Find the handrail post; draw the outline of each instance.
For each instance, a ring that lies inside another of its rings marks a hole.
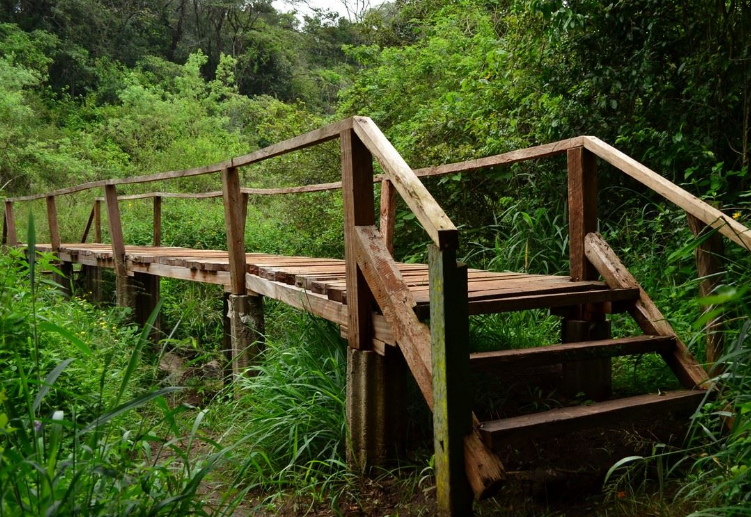
[[[597,232],[598,222],[597,187],[597,156],[583,147],[576,147],[567,150],[569,230],[569,244],[570,276],[573,281],[597,280],[599,276],[596,270],[585,255],[585,238],[587,234]],[[611,374],[612,368],[610,358],[602,358],[570,363],[563,365],[563,390],[571,396],[583,392],[589,397],[598,400],[608,398],[612,384]],[[562,342],[566,343],[610,338],[610,325],[601,309],[597,307],[586,307],[579,306],[573,315],[565,318],[562,323]]]
[[[60,259],[60,250],[61,242],[55,196],[47,196],[46,199],[48,224],[50,236],[50,242],[52,250],[58,258],[57,268],[61,271],[62,275],[55,273],[52,279],[61,286],[62,291],[65,295],[70,296],[72,291],[72,264],[64,262]]]
[[[117,191],[116,185],[108,184],[104,188],[105,200],[110,237],[112,242],[114,268],[116,277],[116,305],[124,307],[131,307],[133,303],[133,299],[131,286],[128,280],[127,267],[125,260],[125,249]]]
[[[101,228],[102,230],[101,219],[101,201],[97,199],[94,203],[94,230],[95,228],[94,241],[96,243],[102,243],[102,235]]]
[[[157,247],[161,246],[162,214],[162,197],[157,195],[153,199],[153,245]]]
[[[13,201],[6,201],[4,207],[4,215],[5,241],[7,245],[12,247],[18,245],[13,206]]]
[[[101,266],[81,264],[80,276],[83,287],[83,295],[87,297],[91,302],[101,302]],[[93,240],[94,243],[101,243],[101,237],[100,200],[94,200],[84,233],[81,240],[82,243],[86,243],[91,230],[92,224],[95,229],[95,236]]]
[[[472,421],[470,383],[470,366],[467,345],[469,337],[468,288],[468,266],[457,263],[455,249],[440,249],[434,245],[429,245],[430,322],[432,348],[433,414],[436,486],[439,515],[448,517],[472,515],[472,494],[465,469],[465,439],[472,433]]]
[[[724,247],[721,235],[718,231],[710,235],[695,249],[695,258],[698,276],[701,280],[699,286],[699,293],[701,297],[708,297],[720,283],[720,279],[717,275],[721,270],[720,260],[724,253]],[[722,324],[722,315],[719,316],[706,324],[706,360],[708,368],[712,367],[717,360],[723,355],[724,347],[723,334],[719,330]],[[715,231],[693,215],[687,213],[688,226],[695,238],[699,238],[703,232],[711,232]],[[705,309],[706,313],[712,310],[717,306],[710,306]],[[715,374],[722,373],[716,370]]]
[[[340,133],[342,164],[342,181],[348,321],[348,342],[346,404],[346,416],[351,440],[347,448],[347,460],[350,466],[368,474],[372,467],[385,465],[387,460],[396,456],[404,444],[403,435],[406,419],[406,399],[399,392],[404,385],[406,372],[405,363],[400,351],[396,349],[389,349],[382,356],[373,349],[372,316],[374,297],[357,259],[357,240],[356,227],[375,225],[375,210],[373,180],[373,156],[353,130],[347,129]]]
[[[381,181],[380,216],[380,231],[384,239],[388,251],[393,255],[396,208],[396,200],[397,192],[390,180],[385,179]]]
[[[230,293],[228,297],[228,313],[225,317],[229,318],[232,368],[235,377],[244,374],[250,364],[262,351],[264,344],[265,324],[264,320],[263,297],[247,290],[245,282],[246,268],[245,241],[244,237],[245,223],[245,215],[238,167],[229,167],[222,171],[223,196],[230,276]]]

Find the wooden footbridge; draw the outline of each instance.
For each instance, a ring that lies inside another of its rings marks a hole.
[[[5,200],[3,243],[17,245],[13,203],[46,198],[51,241],[36,248],[55,253],[69,279],[76,263],[94,291],[102,268],[112,268],[116,274],[118,304],[134,306],[135,319],[143,323],[159,297],[159,277],[222,284],[227,294],[227,318],[234,369],[239,375],[263,343],[263,297],[275,299],[338,324],[348,341],[347,418],[351,435],[350,460],[361,468],[383,463],[399,445],[398,429],[403,407],[401,367],[405,362],[433,413],[438,506],[445,515],[469,515],[472,499],[490,496],[501,486],[505,470],[493,450],[514,439],[543,436],[658,413],[697,407],[707,376],[646,293],[597,232],[597,158],[605,161],[684,209],[691,217],[748,249],[751,244],[750,230],[597,138],[585,136],[472,161],[413,171],[370,119],[354,117],[225,162],[194,169],[88,183],[48,193]],[[561,154],[567,154],[570,261],[569,277],[476,271],[456,262],[460,233],[418,178],[464,172]],[[345,259],[341,260],[246,253],[244,238],[248,196],[279,195],[342,189],[344,212]],[[486,422],[479,422],[472,411],[469,389],[471,370],[504,372],[563,363],[564,381],[573,392],[584,391],[599,403]],[[563,318],[562,344],[534,348],[470,354],[467,347],[470,315],[534,309],[547,308]],[[277,189],[241,189],[238,168],[338,138],[341,145],[342,182]],[[223,197],[228,250],[210,251],[161,246],[161,202],[167,198]],[[610,359],[617,355],[660,353],[685,388],[681,391],[610,400]],[[399,264],[392,256],[396,194],[401,196],[431,239],[428,264]],[[55,199],[63,195],[101,187],[105,197],[96,200],[80,243],[64,243],[60,240]],[[154,246],[129,246],[123,240],[119,200],[148,197],[154,200]],[[223,191],[199,194],[157,193],[118,197],[117,187],[215,173],[222,174]],[[644,335],[611,340],[608,313],[629,312]],[[111,243],[101,244],[101,204],[105,206]],[[381,183],[380,222],[376,215],[374,183]],[[373,158],[381,165],[385,175],[374,177]],[[86,243],[93,226],[95,243]]]

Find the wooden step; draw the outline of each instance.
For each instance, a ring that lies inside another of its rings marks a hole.
[[[706,394],[704,390],[682,390],[658,394],[651,394],[607,401],[589,405],[561,408],[533,414],[481,423],[480,431],[486,443],[494,449],[514,441],[527,438],[536,438],[566,433],[586,428],[610,425],[626,420],[633,420],[656,414],[664,414],[668,412],[690,412],[696,409]]]
[[[675,338],[671,336],[642,336],[561,344],[532,348],[474,353],[470,355],[471,368],[476,371],[493,371],[511,368],[524,368],[599,358],[640,354],[655,352],[666,353],[671,351],[675,345]]]
[[[588,304],[599,304],[609,302],[625,302],[632,303],[639,299],[639,288],[612,289],[607,288],[603,289],[593,289],[576,292],[564,292],[522,293],[518,296],[501,295],[485,297],[474,296],[474,292],[469,295],[469,315],[475,315],[518,311],[536,309],[547,309]],[[427,319],[429,315],[429,301],[423,300],[416,303],[415,311],[420,319]],[[577,288],[576,283],[571,282],[572,288]]]

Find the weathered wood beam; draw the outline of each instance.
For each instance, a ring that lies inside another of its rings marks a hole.
[[[153,244],[158,247],[161,246],[162,222],[162,196],[155,196],[153,199]]]
[[[95,243],[102,243],[102,239],[101,210],[101,201],[97,200],[94,203],[94,227],[95,231],[94,240]]]
[[[6,232],[5,235],[5,242],[10,246],[16,246],[18,243],[13,206],[13,202],[6,200],[4,206],[4,219]]]
[[[92,204],[92,208],[88,217],[86,225],[80,241],[82,243],[86,243],[92,225],[94,220],[95,214],[95,204]]]
[[[587,136],[582,138],[585,147],[632,178],[648,187],[668,200],[674,203],[707,225],[714,228],[734,242],[751,251],[751,230],[715,208],[613,147],[595,137]]]
[[[240,182],[238,168],[231,167],[224,170],[222,174],[225,217],[225,224],[227,235],[227,242],[231,283],[231,294],[246,294],[245,280],[246,264],[244,234],[244,226],[242,208],[242,195],[240,191]]]
[[[396,211],[396,198],[397,192],[390,180],[381,180],[381,187],[380,210],[380,230],[388,250],[393,255],[394,238]]]
[[[347,129],[340,135],[342,167],[345,254],[349,320],[348,324],[349,334],[349,347],[356,349],[367,350],[371,345],[370,315],[372,311],[372,297],[368,285],[358,264],[356,252],[356,226],[371,225],[375,223],[374,206],[374,197],[372,178],[373,174],[372,155],[352,129]]]
[[[113,257],[116,280],[116,303],[120,306],[132,306],[133,300],[130,283],[128,279],[127,269],[125,255],[125,250],[120,211],[117,196],[117,189],[115,185],[106,185],[104,189],[110,237],[112,242]]]
[[[398,268],[386,246],[380,232],[373,226],[356,228],[358,261],[384,317],[392,327],[396,341],[429,407],[433,410],[434,404],[432,369],[433,365],[431,331],[417,319],[413,310],[414,304],[409,289],[404,282]],[[485,445],[480,438],[476,419],[472,416],[474,425],[464,442],[465,472],[477,500],[492,496],[499,488],[503,475],[503,468],[498,458]],[[469,362],[469,351],[464,349],[465,361]],[[467,399],[467,408],[472,409]],[[465,299],[467,290],[465,285]]]
[[[722,270],[721,261],[724,254],[724,245],[719,233],[715,232],[693,215],[687,214],[688,225],[695,238],[703,240],[694,251],[698,277],[700,278],[699,293],[700,297],[706,297],[711,295],[715,289],[721,282],[721,274]],[[723,334],[720,330],[722,323],[720,315],[706,324],[706,356],[708,367],[712,367],[723,354],[724,348]],[[714,310],[717,306],[709,306],[705,308],[706,312]]]
[[[452,222],[404,160],[372,120],[366,117],[354,117],[353,129],[365,145],[376,158],[389,179],[436,245],[442,249],[454,249],[458,247],[458,231]]]
[[[676,338],[676,345],[672,353],[662,355],[681,382],[687,388],[706,388],[705,384],[708,379],[707,373],[695,359],[685,345],[678,339],[674,330],[650,298],[623,264],[601,235],[594,233],[589,233],[585,239],[585,250],[587,257],[611,288],[639,288],[639,298],[634,304],[633,308],[629,311],[644,333],[650,335],[670,336]]]

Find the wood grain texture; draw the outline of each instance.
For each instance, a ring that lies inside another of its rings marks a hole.
[[[474,353],[470,355],[470,363],[473,371],[494,371],[515,368],[525,368],[571,361],[577,361],[603,357],[610,357],[642,354],[654,352],[666,353],[671,352],[675,344],[675,338],[671,336],[635,336],[631,337],[551,345],[540,347]]]
[[[683,209],[707,225],[717,229],[721,233],[747,250],[751,250],[751,230],[695,196],[613,147],[595,137],[587,136],[582,138],[585,147],[609,163]]]
[[[471,513],[472,502],[468,480],[464,471],[464,438],[472,432],[469,356],[465,348],[469,338],[469,318],[467,306],[467,267],[457,267],[455,250],[442,251],[434,245],[429,247],[430,295],[430,330],[432,345],[433,430],[434,438],[434,468],[436,479],[436,493],[439,515],[452,516],[462,516]]]
[[[162,196],[155,196],[153,199],[153,246],[161,246],[162,222]]]
[[[108,185],[104,187],[105,193],[105,198],[110,237],[112,241],[111,245],[115,267],[116,276],[127,276],[125,264],[125,250],[119,206],[116,188],[114,185]]]
[[[50,236],[50,240],[53,252],[58,252],[61,244],[59,229],[58,217],[55,196],[48,196],[46,199],[48,225]]]
[[[477,420],[471,412],[472,404],[469,356],[466,347],[469,340],[469,321],[467,293],[467,266],[456,262],[456,250],[442,250],[432,244],[429,248],[431,358],[432,366],[434,450],[437,495],[439,514],[462,516],[472,509],[471,493],[479,500],[492,496],[497,492],[504,477],[504,469],[498,457],[490,451],[480,437],[476,425]]]
[[[102,243],[102,239],[101,210],[101,201],[96,200],[93,207],[94,213],[94,227],[95,231],[94,242],[97,243]]]
[[[380,231],[383,236],[388,251],[393,255],[394,238],[396,211],[396,198],[397,192],[390,180],[386,180],[381,181],[380,206]]]
[[[598,228],[597,201],[597,179],[596,156],[582,147],[578,147],[567,150],[568,174],[569,246],[570,276],[574,281],[597,280],[597,272],[587,259],[584,252],[584,238],[588,233],[596,232]]]
[[[246,264],[242,202],[242,196],[240,189],[239,170],[231,166],[222,172],[223,193],[229,264],[231,283],[231,293],[237,295],[246,294],[245,278]]]
[[[722,267],[721,262],[724,255],[724,246],[720,234],[716,233],[701,221],[690,214],[686,214],[688,225],[693,235],[702,241],[694,251],[698,277],[701,279],[699,286],[699,296],[704,297],[710,296],[721,281]],[[723,355],[724,347],[723,334],[720,330],[722,325],[722,315],[716,317],[706,325],[706,355],[709,368]],[[708,312],[714,310],[717,306],[706,306],[703,311]]]
[[[458,230],[432,196],[404,160],[371,119],[364,117],[354,117],[353,129],[376,158],[394,186],[435,244],[442,249],[456,249],[458,245]]]
[[[397,266],[386,247],[381,234],[374,226],[356,228],[354,234],[354,250],[357,261],[375,299],[385,318],[392,327],[396,340],[413,375],[429,407],[433,408],[433,393],[431,371],[431,340],[429,328],[419,321],[413,310],[414,302],[408,287],[404,282]]]
[[[485,168],[516,163],[532,159],[538,159],[564,153],[571,148],[581,146],[582,142],[580,137],[577,137],[556,142],[528,148],[515,150],[505,153],[477,159],[417,169],[413,172],[419,177],[428,177],[476,171]]]
[[[663,357],[679,379],[686,388],[705,388],[704,384],[708,379],[708,375],[677,336],[671,326],[650,298],[623,264],[614,252],[599,234],[591,233],[585,237],[585,250],[587,257],[610,287],[614,289],[635,288],[639,289],[639,297],[630,311],[636,322],[645,334],[676,337],[676,345],[672,353],[664,354]]]
[[[481,429],[484,438],[494,449],[502,447],[513,441],[569,433],[579,429],[594,427],[602,425],[610,425],[630,419],[636,419],[673,412],[690,412],[697,409],[707,393],[701,391],[677,391],[668,393],[643,395],[597,403],[591,405],[562,408],[528,415],[483,423]]]
[[[5,242],[10,246],[16,246],[18,242],[15,221],[13,206],[13,202],[6,200],[4,204],[4,216],[5,238]]]
[[[345,255],[349,316],[348,326],[349,330],[349,347],[360,350],[366,350],[371,346],[372,338],[370,327],[370,316],[373,298],[363,273],[358,265],[356,227],[364,225],[369,226],[375,223],[374,206],[374,195],[372,179],[373,173],[372,155],[352,129],[347,129],[340,135],[342,168]]]

